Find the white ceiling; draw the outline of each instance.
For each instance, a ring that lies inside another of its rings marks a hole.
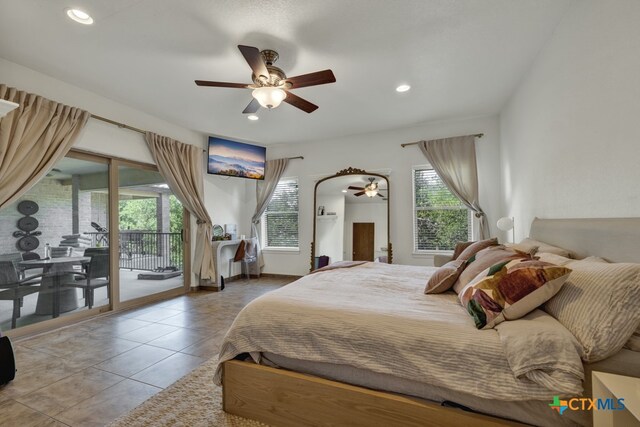
[[[196,131],[262,143],[299,142],[400,127],[421,122],[493,114],[498,112],[554,29],[570,0],[318,0],[273,0],[269,1],[229,0],[4,0],[0,1],[0,57],[31,68]],[[331,68],[338,83],[298,90],[294,92],[321,107],[309,115],[286,104],[272,111],[260,110],[260,121],[250,122],[240,113],[252,98],[248,90],[196,87],[192,80],[199,79],[250,83],[250,69],[235,46],[241,43],[276,50],[281,54],[277,64],[290,76]],[[84,26],[70,21],[63,11],[70,6],[86,9],[95,19],[94,25]],[[409,93],[397,94],[394,88],[405,81],[413,87]]]

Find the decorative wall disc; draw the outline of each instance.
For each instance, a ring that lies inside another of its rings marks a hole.
[[[18,228],[21,230],[28,232],[34,231],[39,225],[39,223],[37,219],[33,217],[25,216],[27,217],[20,218],[18,221]]]
[[[33,231],[40,225],[37,219],[31,216],[39,211],[39,207],[36,202],[29,200],[22,200],[17,206],[18,211],[25,216],[19,219],[17,223],[19,230],[12,233],[13,237],[20,239],[16,243],[16,247],[21,251],[25,252],[23,255],[23,260],[25,255],[29,254],[39,246],[40,242],[35,236],[39,236],[43,233],[39,231]]]
[[[37,203],[33,201],[27,200],[23,200],[25,201],[21,201],[18,205],[17,208],[20,213],[24,215],[32,215],[38,212],[39,211],[39,207]]]
[[[25,236],[18,240],[17,245],[20,250],[27,251],[31,251],[35,249],[39,246],[39,241],[36,237],[32,236]]]

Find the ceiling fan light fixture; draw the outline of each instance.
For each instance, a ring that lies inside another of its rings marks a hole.
[[[365,191],[365,195],[370,198],[375,197],[378,193],[377,189],[371,188],[367,188]]]
[[[267,86],[265,87],[260,87],[253,90],[252,95],[260,104],[263,107],[268,109],[277,108],[286,97],[287,96],[286,92],[282,89],[275,87]]]

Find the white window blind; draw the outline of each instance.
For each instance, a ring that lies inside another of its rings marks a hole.
[[[472,240],[472,215],[470,210],[460,202],[458,198],[451,193],[434,170],[426,168],[416,168],[413,172],[414,206],[414,248],[415,252],[426,251],[440,251],[453,250],[457,242]]]
[[[266,247],[297,248],[299,244],[298,235],[298,182],[294,179],[287,179],[279,182],[264,214],[262,219],[263,227],[263,234]]]

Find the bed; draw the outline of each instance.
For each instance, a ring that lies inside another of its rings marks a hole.
[[[538,425],[590,425],[590,412],[567,412],[562,416],[548,408],[554,396],[574,396],[589,392],[589,375],[594,366],[583,366],[578,343],[572,334],[554,318],[538,309],[521,319],[500,324],[495,329],[477,330],[455,294],[423,295],[426,278],[435,268],[367,263],[361,265],[312,274],[252,302],[238,316],[224,340],[214,381],[223,384],[223,406],[228,412],[276,425],[507,425],[519,422]],[[574,249],[571,234],[584,240],[584,228],[594,224],[568,220],[535,220],[530,235]],[[640,353],[623,350],[609,359],[597,364],[597,369],[640,376]],[[594,252],[575,251],[581,255],[601,255],[613,260],[628,261],[629,251],[622,255],[615,248],[629,249],[628,244],[610,245],[601,254],[581,240],[580,248],[587,247]],[[639,230],[640,220],[608,220],[597,225],[602,229],[634,226]],[[559,236],[564,237],[562,242],[552,241]]]

